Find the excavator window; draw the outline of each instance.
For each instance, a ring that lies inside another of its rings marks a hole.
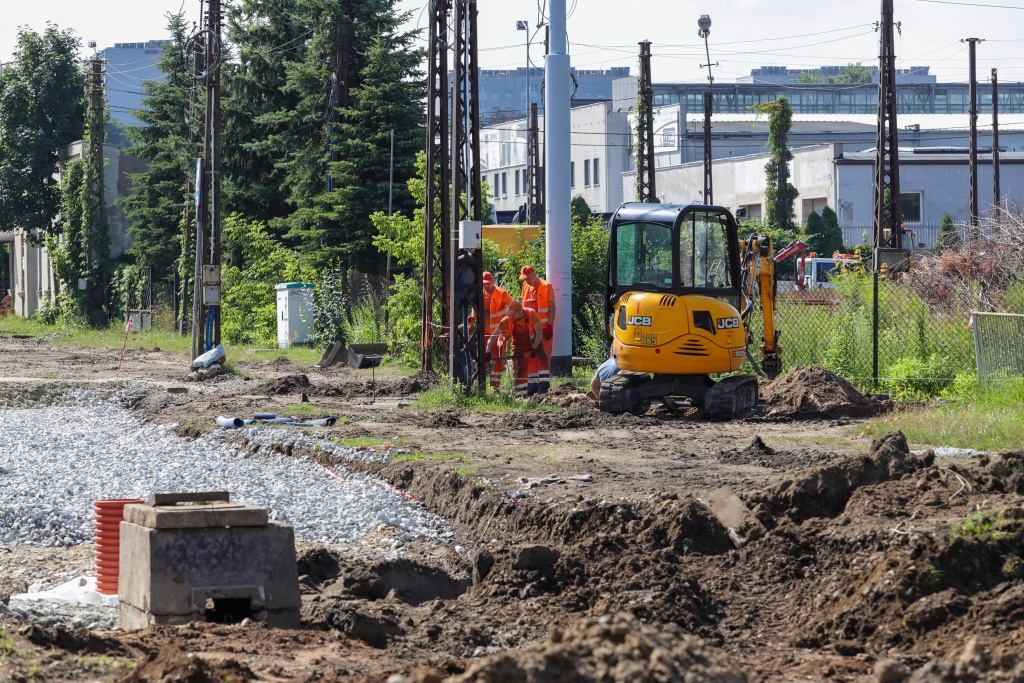
[[[673,245],[671,226],[661,224],[636,222],[617,225],[615,234],[616,272],[616,284],[621,287],[640,287],[645,289],[673,291]]]
[[[715,213],[694,212],[688,216],[680,226],[680,240],[679,259],[681,287],[698,289],[711,288],[730,288],[734,286],[729,265],[729,239],[725,216]]]

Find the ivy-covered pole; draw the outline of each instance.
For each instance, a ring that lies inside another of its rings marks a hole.
[[[764,221],[768,228],[790,229],[795,219],[795,211],[794,207],[798,192],[790,182],[790,173],[789,162],[794,158],[787,145],[787,137],[792,121],[792,110],[787,99],[781,96],[776,100],[752,107],[759,113],[769,115],[769,159],[765,166],[766,180]]]

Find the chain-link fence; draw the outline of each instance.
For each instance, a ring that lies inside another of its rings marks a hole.
[[[790,292],[780,286],[776,301],[776,327],[781,330],[780,341],[784,371],[798,365],[819,364],[844,377],[863,390],[879,390],[901,393],[936,394],[957,377],[975,370],[974,343],[969,328],[970,312],[951,302],[930,303],[921,298],[910,285],[868,273],[844,275],[831,282],[828,288]],[[762,317],[755,310],[750,319],[754,342],[751,348],[754,361],[760,362],[759,346],[762,335]]]
[[[988,384],[1024,376],[1024,315],[1003,313],[971,312],[971,323],[979,381]]]

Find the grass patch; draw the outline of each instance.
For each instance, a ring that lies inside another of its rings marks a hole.
[[[37,337],[49,334],[68,334],[68,337],[49,340],[48,343],[59,348],[78,346],[93,348],[121,349],[126,341],[123,323],[118,321],[105,328],[97,329],[66,324],[46,325],[31,319],[27,320],[14,315],[0,317],[0,336],[25,335]],[[172,332],[154,329],[130,333],[128,340],[128,348],[157,347],[166,351],[188,351],[191,343],[190,337],[178,335]]]
[[[465,462],[468,458],[464,454],[440,452],[426,453],[419,451],[412,451],[414,452],[400,454],[393,457],[391,461],[396,463],[417,462],[429,461],[438,462]]]
[[[955,538],[959,537],[970,538],[977,540],[997,540],[1004,534],[999,530],[1009,521],[997,514],[983,511],[971,515],[953,529],[952,536]]]
[[[991,389],[975,388],[975,396],[954,399],[933,408],[910,409],[893,416],[891,421],[872,422],[863,432],[875,438],[893,429],[901,429],[911,443],[992,451],[1019,447],[1024,441],[1024,384],[1014,383]]]
[[[414,406],[423,410],[446,411],[456,410],[476,412],[517,412],[525,410],[543,410],[565,412],[564,408],[534,403],[516,398],[512,393],[504,388],[498,391],[489,390],[485,393],[472,392],[467,396],[460,387],[456,387],[450,384],[443,384],[434,387],[423,393],[415,400]]]
[[[365,448],[391,446],[399,445],[395,440],[388,440],[378,437],[336,437],[331,439],[331,442],[344,447],[357,448]]]
[[[322,418],[330,416],[330,411],[324,408],[311,403],[294,403],[283,406],[266,406],[255,412],[267,412],[276,414],[279,417],[295,417]],[[349,418],[339,418],[338,424],[344,424],[348,422]]]
[[[8,658],[14,653],[14,644],[7,634],[6,629],[0,629],[0,664],[5,663]]]

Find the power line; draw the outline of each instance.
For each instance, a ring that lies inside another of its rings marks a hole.
[[[999,5],[983,3],[978,3],[960,2],[952,0],[914,0],[920,2],[939,4],[955,5],[973,7],[998,8],[1003,9],[1024,10],[1024,7],[1018,6]]]

